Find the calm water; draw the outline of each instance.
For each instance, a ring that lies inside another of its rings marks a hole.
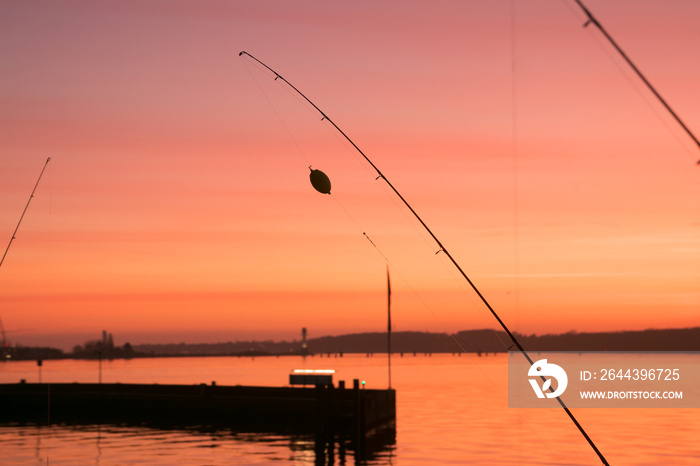
[[[507,356],[441,355],[395,355],[392,360],[392,385],[397,391],[397,428],[396,443],[383,449],[366,462],[373,465],[475,464],[599,464],[597,457],[562,411],[555,409],[515,409],[507,407]],[[172,431],[133,427],[99,426],[5,426],[0,426],[0,464],[35,465],[169,465],[228,465],[233,464],[268,465],[314,465],[317,460],[312,439],[277,435],[223,432]],[[385,388],[388,382],[386,356],[345,355],[344,357],[220,358],[170,358],[102,361],[102,382],[181,384],[216,383],[220,385],[254,385],[285,386],[289,371],[296,368],[336,369],[335,380],[365,379],[368,388]],[[696,409],[578,409],[573,412],[612,465],[700,464],[700,411]],[[44,361],[41,371],[42,382],[97,382],[99,377],[98,361]],[[40,374],[35,361],[0,363],[0,383],[37,382]],[[335,464],[356,464],[352,454],[343,455],[334,454]]]

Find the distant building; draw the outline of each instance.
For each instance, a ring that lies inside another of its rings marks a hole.
[[[308,353],[307,338],[307,331],[306,327],[302,327],[302,339],[301,354],[303,355],[307,355]]]
[[[102,331],[101,339],[88,341],[81,345],[76,345],[73,349],[73,356],[83,358],[106,358],[133,357],[134,353],[133,349],[128,342],[122,347],[115,347],[114,342],[113,335],[105,330]]]

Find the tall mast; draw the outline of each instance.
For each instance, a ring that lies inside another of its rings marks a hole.
[[[387,316],[388,320],[387,325],[387,343],[388,365],[388,388],[391,389],[391,329],[392,331],[391,322],[391,291],[389,269],[387,264]]]

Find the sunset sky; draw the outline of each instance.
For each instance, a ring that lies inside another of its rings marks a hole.
[[[388,187],[335,130],[278,79],[239,52],[245,50],[277,71],[315,102],[359,146],[414,207],[513,331],[530,334],[700,326],[700,151],[594,27],[583,28],[586,18],[573,0],[525,1],[351,2],[295,1],[0,1],[0,238],[3,253],[47,157],[52,157],[0,272],[0,316],[12,344],[70,347],[109,330],[117,343],[298,339],[304,326],[311,337],[386,329],[386,263],[392,275],[394,329],[442,332],[497,327],[497,322]],[[700,1],[586,0],[586,4],[691,129],[700,135]],[[308,180],[309,166],[323,170],[332,180],[332,195],[315,193]]]

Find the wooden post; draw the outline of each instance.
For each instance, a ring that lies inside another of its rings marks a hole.
[[[364,460],[365,456],[365,436],[366,436],[364,396],[363,392],[360,388],[360,383],[358,379],[353,379],[353,388],[355,415],[354,423],[355,425],[355,439],[356,459]]]

